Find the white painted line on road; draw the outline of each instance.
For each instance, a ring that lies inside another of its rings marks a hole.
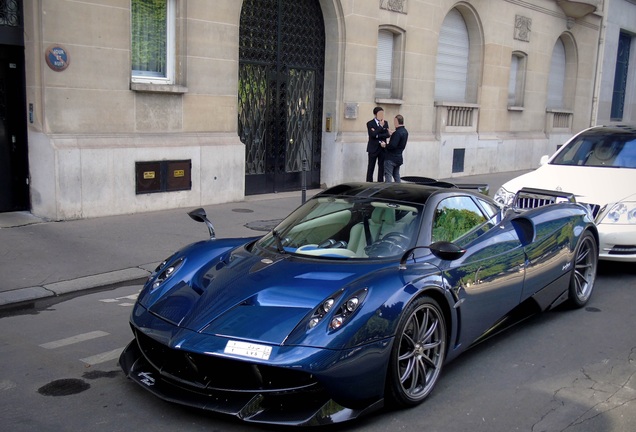
[[[89,365],[93,365],[102,363],[119,358],[121,354],[125,347],[121,347],[111,351],[106,352],[92,356],[80,359],[83,362]]]
[[[138,297],[139,293],[136,293],[131,295],[114,298],[101,299],[99,300],[100,302],[109,303],[116,303],[121,301],[122,300],[131,300],[135,301]],[[131,304],[126,302],[121,304],[122,305],[127,306]]]
[[[95,331],[87,333],[81,334],[67,338],[42,344],[38,346],[47,349],[54,349],[65,346],[90,340],[109,335],[109,333],[101,331]]]
[[[119,306],[131,307],[134,306],[134,303],[120,303]]]

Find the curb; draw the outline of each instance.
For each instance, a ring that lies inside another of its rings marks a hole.
[[[31,302],[48,298],[61,296],[77,292],[101,288],[132,281],[146,279],[150,274],[157,264],[149,264],[143,266],[124,269],[95,275],[88,276],[66,281],[57,282],[40,286],[22,288],[10,291],[0,293],[0,308],[23,303]]]

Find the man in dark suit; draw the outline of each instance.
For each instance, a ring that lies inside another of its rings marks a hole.
[[[394,123],[395,129],[391,136],[390,140],[386,147],[385,164],[385,182],[394,182],[401,183],[400,171],[400,167],[403,163],[403,152],[406,146],[408,139],[408,132],[404,126],[404,119],[402,115],[399,114],[394,117]]]
[[[367,150],[368,154],[368,164],[366,178],[366,182],[373,182],[373,175],[376,163],[378,164],[378,182],[384,182],[384,173],[385,153],[386,141],[391,135],[388,124],[384,119],[384,112],[383,108],[378,106],[373,109],[374,117],[371,121],[367,122],[368,138]]]

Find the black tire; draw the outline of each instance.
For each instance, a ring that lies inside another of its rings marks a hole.
[[[576,308],[581,308],[587,303],[592,294],[595,281],[598,264],[598,247],[594,236],[587,230],[581,237],[576,248],[573,263],[573,267],[569,289],[569,296],[568,298],[570,305]]]
[[[432,391],[440,375],[446,354],[447,332],[444,316],[440,307],[436,301],[429,297],[424,296],[413,301],[402,314],[393,344],[387,375],[386,396],[389,405],[400,407],[414,406],[422,402]]]

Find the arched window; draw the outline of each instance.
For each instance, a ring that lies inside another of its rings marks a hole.
[[[558,39],[555,44],[553,49],[548,82],[547,95],[547,109],[561,108],[565,108],[564,103],[564,97],[566,70],[566,54],[565,47],[561,39]]]
[[[442,101],[465,102],[468,76],[469,54],[470,49],[468,29],[463,17],[457,9],[453,9],[448,13],[443,22],[439,37],[436,67],[435,100]]]

